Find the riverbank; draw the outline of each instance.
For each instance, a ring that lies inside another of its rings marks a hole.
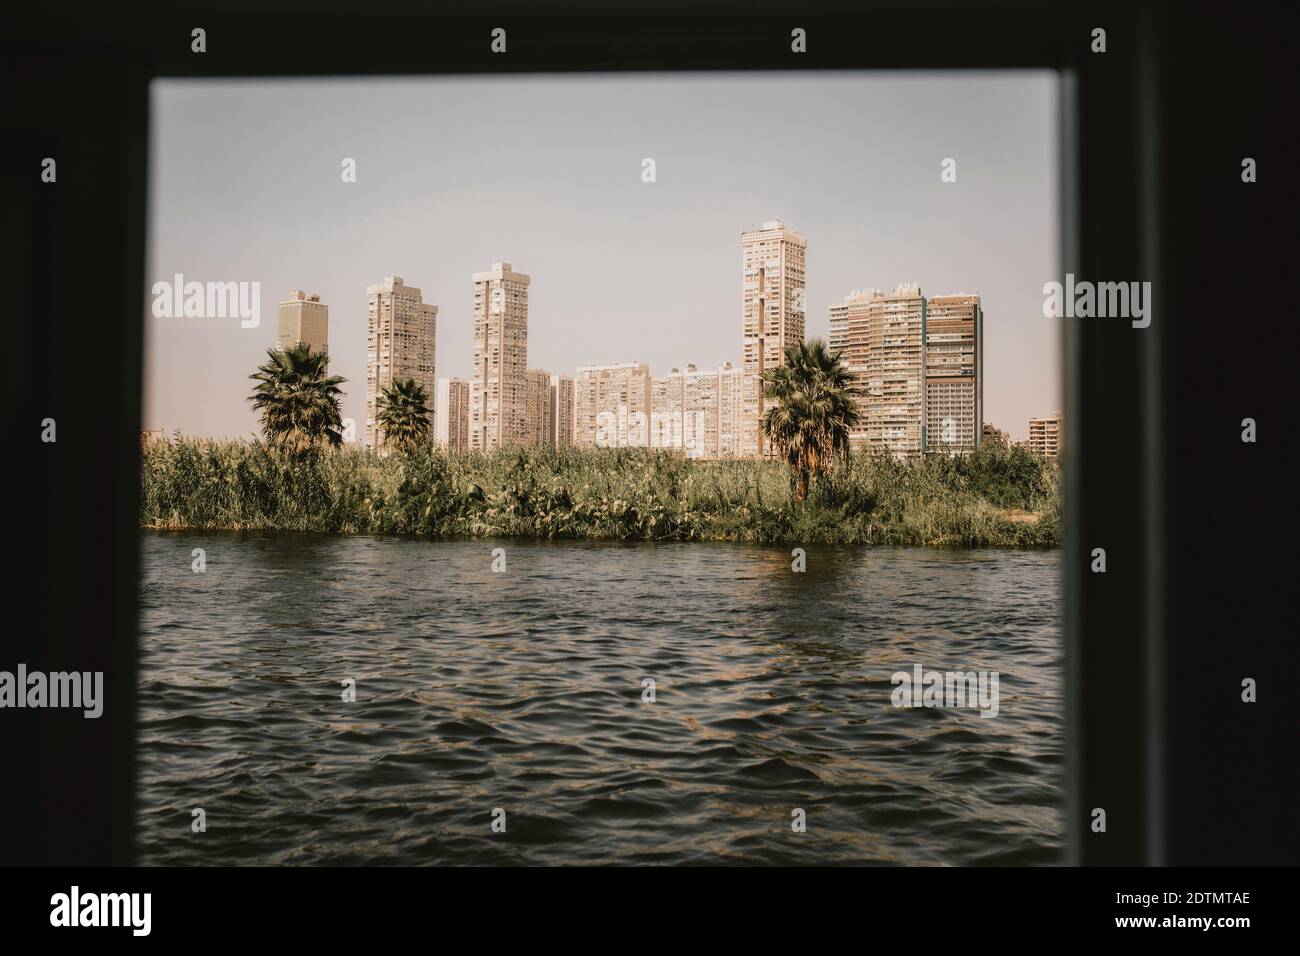
[[[706,540],[792,544],[895,544],[936,546],[1038,548],[1060,545],[1060,478],[1057,466],[1021,451],[990,448],[962,458],[933,457],[904,463],[882,455],[858,454],[815,484],[806,502],[795,502],[788,469],[779,462],[689,460],[670,452],[641,449],[512,449],[483,454],[426,450],[411,456],[381,456],[357,447],[319,451],[297,459],[284,458],[258,441],[183,439],[151,443],[142,450],[142,527],[175,529],[305,531],[330,534],[382,534],[426,536],[514,536],[635,540]]]

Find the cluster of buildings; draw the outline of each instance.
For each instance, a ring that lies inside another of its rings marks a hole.
[[[504,261],[473,275],[473,370],[469,379],[436,377],[437,306],[423,302],[422,292],[395,275],[367,288],[368,304],[365,445],[378,449],[384,441],[375,406],[383,388],[408,377],[426,386],[434,413],[433,442],[456,451],[535,445],[664,448],[695,458],[758,457],[773,454],[758,427],[767,404],[762,394],[762,373],[784,363],[786,348],[805,340],[806,237],[774,220],[741,234],[742,306],[740,364],[701,369],[691,363],[656,377],[643,361],[582,366],[571,376],[528,367],[528,276]],[[900,456],[971,451],[987,438],[1004,435],[983,422],[983,317],[979,294],[925,296],[916,285],[902,285],[887,293],[874,289],[854,292],[830,307],[830,349],[841,352],[858,393],[859,422],[850,435],[852,448],[884,450]],[[295,290],[279,307],[280,347],[303,341],[316,350],[327,351],[328,309],[316,296]],[[1060,446],[1060,414],[1030,421],[1030,446],[1041,454],[1055,456]]]
[[[1062,414],[1057,411],[1048,416],[1030,418],[1028,424],[1028,439],[1016,442],[1011,441],[1009,434],[988,423],[983,424],[983,443],[995,443],[1008,448],[1022,448],[1038,456],[1051,459],[1059,458],[1061,448]]]
[[[904,457],[924,453],[957,453],[975,449],[983,438],[983,317],[979,295],[964,294],[926,297],[916,285],[901,285],[887,293],[877,289],[854,292],[830,307],[830,349],[841,352],[860,394],[860,423],[850,436],[851,447],[882,449]]]

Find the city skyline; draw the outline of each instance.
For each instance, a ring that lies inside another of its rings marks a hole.
[[[154,177],[151,190],[150,275],[260,281],[267,304],[303,287],[329,305],[330,372],[346,377],[343,414],[364,426],[365,306],[357,291],[386,275],[401,274],[438,308],[437,377],[473,380],[473,294],[467,277],[492,262],[514,262],[531,275],[527,367],[570,376],[583,366],[645,361],[657,377],[673,368],[741,366],[742,283],[735,265],[737,235],[776,218],[808,237],[806,336],[828,338],[828,308],[852,289],[911,278],[927,291],[980,293],[987,318],[984,417],[1024,439],[1028,419],[1060,406],[1058,329],[1041,319],[1041,275],[1055,272],[1054,79],[1044,73],[965,76],[844,76],[800,78],[793,90],[763,74],[742,80],[689,75],[576,81],[572,78],[337,82],[166,81],[155,85]],[[256,433],[256,420],[233,381],[243,380],[277,340],[273,321],[247,330],[216,320],[148,319],[144,427],[221,438]],[[381,170],[383,157],[341,144],[406,104],[437,99],[448,118],[471,122],[469,102],[505,102],[518,93],[523,127],[545,125],[552,133],[516,163],[503,160],[472,137],[437,158],[441,170],[455,153],[461,174],[451,183],[420,175],[427,159]],[[716,168],[738,153],[726,140],[741,83],[752,95],[806,100],[808,145],[797,156],[750,157],[728,175]],[[250,151],[229,129],[250,97],[258,98],[260,122],[321,123],[320,161],[276,146]],[[850,105],[892,122],[894,138],[881,150],[893,168],[871,172],[872,158],[854,154]],[[563,117],[557,103],[573,100],[607,110],[620,101],[631,113],[598,135]],[[833,165],[844,202],[828,202],[801,179]],[[279,170],[319,165],[320,184],[299,192]],[[666,128],[675,109],[703,143],[689,146]],[[951,152],[958,156],[958,184],[941,184],[939,161]],[[358,183],[340,183],[336,163],[356,152]],[[657,182],[641,182],[641,156],[657,156]],[[207,193],[222,188],[229,214],[217,216]],[[979,188],[962,191],[963,177],[979,178]],[[184,131],[202,120],[205,131],[193,138]],[[822,148],[829,136],[845,150]]]
[[[378,449],[385,444],[373,417],[378,390],[407,377],[427,385],[432,444],[453,450],[489,450],[506,446],[566,445],[676,449],[693,458],[764,458],[765,373],[786,361],[786,349],[805,343],[807,238],[777,219],[740,234],[743,308],[740,369],[727,362],[714,371],[700,372],[693,362],[657,377],[643,361],[578,368],[567,393],[563,375],[528,367],[528,275],[514,270],[510,262],[494,262],[488,271],[475,273],[474,382],[435,375],[436,305],[423,303],[421,292],[394,275],[368,288],[367,414],[365,445]],[[878,289],[856,290],[829,308],[829,348],[841,360],[855,394],[858,417],[848,436],[850,446],[909,456],[926,453],[954,454],[976,450],[983,436],[983,312],[978,294],[924,295],[918,286],[903,284],[887,294]],[[279,349],[296,345],[327,350],[328,308],[315,296],[295,289],[279,309]],[[1052,441],[1044,440],[1042,419],[1030,418],[1028,447],[1048,458],[1059,453],[1059,412]]]
[[[528,367],[528,275],[515,271],[508,261],[471,275],[475,288],[474,376],[473,382],[436,375],[437,304],[423,302],[421,290],[392,275],[368,287],[367,414],[363,445],[378,450],[386,445],[375,416],[376,400],[384,389],[406,378],[425,386],[430,443],[453,451],[490,451],[501,446],[646,447],[679,450],[691,457],[765,457],[760,425],[764,371],[784,363],[784,349],[805,341],[803,309],[807,238],[776,220],[742,233],[742,365],[700,371],[693,362],[656,376],[646,362],[579,367],[573,377]],[[925,294],[916,285],[902,284],[886,294],[879,289],[855,290],[829,308],[829,350],[840,357],[855,391],[860,420],[850,431],[850,446],[903,456],[974,451],[983,438],[1025,448],[1042,457],[1058,458],[1061,445],[1061,412],[1029,418],[1027,440],[1009,441],[1009,434],[982,420],[984,319],[979,294]],[[298,346],[328,352],[328,305],[297,289],[278,308],[276,350]],[[764,360],[765,347],[770,339],[783,361]],[[163,431],[142,428],[142,441]]]

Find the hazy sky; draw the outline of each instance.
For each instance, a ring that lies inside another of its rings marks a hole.
[[[366,286],[396,273],[438,307],[437,375],[468,377],[472,363],[472,273],[503,259],[530,276],[529,367],[571,374],[580,365],[644,360],[656,376],[691,362],[704,369],[741,359],[741,231],[776,218],[807,235],[807,336],[826,336],[828,306],[855,289],[917,283],[925,295],[979,291],[985,312],[985,420],[1025,438],[1028,418],[1060,408],[1059,324],[1042,317],[1042,284],[1058,276],[1056,75],[1020,71],[991,73],[835,73],[671,74],[344,80],[166,80],[152,84],[149,285],[182,272],[187,281],[261,282],[261,325],[245,330],[237,319],[147,317],[144,427],[217,438],[256,432],[247,378],[277,338],[276,306],[293,288],[318,293],[329,308],[331,371],[348,379],[342,413],[364,429]],[[956,159],[957,183],[941,183],[940,163]],[[341,182],[342,159],[356,159],[357,182]],[[657,182],[641,182],[642,159],[656,161]]]

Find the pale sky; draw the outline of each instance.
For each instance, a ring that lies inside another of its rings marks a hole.
[[[829,305],[855,289],[917,283],[925,296],[978,291],[985,312],[985,420],[1024,439],[1029,418],[1061,408],[1060,322],[1042,317],[1043,284],[1059,276],[1057,75],[1044,71],[933,73],[592,74],[450,78],[154,81],[152,90],[147,297],[154,281],[261,282],[261,323],[244,329],[236,318],[146,318],[144,427],[211,437],[248,436],[257,431],[248,378],[277,337],[277,305],[293,288],[319,294],[328,307],[331,372],[345,377],[343,412],[364,432],[366,287],[396,273],[438,307],[437,375],[469,378],[472,362],[472,273],[504,260],[530,276],[529,367],[570,374],[581,365],[644,360],[657,376],[692,362],[703,369],[741,360],[741,232],[774,218],[807,235],[807,336],[827,336]],[[941,183],[941,162],[956,159],[957,182]],[[341,182],[342,159],[356,160],[356,183]],[[642,183],[642,159],[655,159],[657,182]]]

